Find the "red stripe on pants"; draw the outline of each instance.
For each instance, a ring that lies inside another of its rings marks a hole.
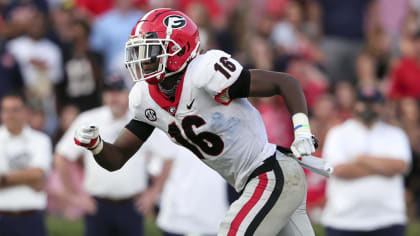
[[[231,224],[228,236],[235,236],[241,224],[247,215],[260,199],[266,187],[268,182],[267,175],[268,174],[264,173],[258,176],[259,180],[259,182],[252,196],[248,202],[246,203],[233,220]]]

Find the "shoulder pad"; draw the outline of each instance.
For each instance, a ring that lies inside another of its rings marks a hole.
[[[136,82],[131,89],[129,95],[129,106],[130,110],[134,110],[139,108],[141,106],[142,98],[143,94],[145,93],[144,88],[148,89],[147,88],[147,83],[142,81],[140,82]]]
[[[199,55],[197,58],[192,61],[188,68],[188,74],[192,77],[193,83],[196,87],[201,88],[205,85],[208,84],[216,72],[214,69],[214,64],[218,62],[221,57],[226,57],[230,59],[231,55],[220,50],[210,50],[203,54]]]

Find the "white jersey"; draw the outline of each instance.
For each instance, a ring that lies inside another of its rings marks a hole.
[[[20,135],[15,136],[9,133],[7,129],[3,126],[0,126],[0,175],[7,174],[30,168],[41,168],[47,177],[49,172],[50,172],[52,160],[52,144],[50,138],[45,134],[26,126]],[[5,188],[0,188],[0,210],[7,211],[32,210],[35,209],[41,210],[46,208],[47,202],[47,197],[45,191],[37,191],[26,185],[17,185]]]
[[[274,144],[269,145],[263,121],[258,111],[250,104],[246,98],[232,100],[227,102],[223,98],[227,90],[238,78],[242,70],[242,66],[228,54],[218,50],[211,50],[204,54],[197,56],[188,66],[183,78],[179,84],[174,102],[167,101],[156,85],[150,85],[145,82],[139,82],[134,85],[129,96],[130,106],[136,119],[159,128],[169,134],[175,142],[189,149],[205,163],[224,177],[238,191],[242,190],[249,176],[255,168],[259,166],[265,159],[274,154],[276,148]]]

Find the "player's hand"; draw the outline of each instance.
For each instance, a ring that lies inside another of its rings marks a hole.
[[[78,127],[74,135],[74,140],[77,146],[78,145],[84,147],[91,151],[95,155],[101,152],[103,147],[103,142],[100,136],[99,135],[99,130],[97,126],[93,125],[83,125],[79,127]]]
[[[302,156],[306,156],[310,155],[315,152],[317,144],[317,140],[313,136],[310,130],[309,120],[305,113],[297,113],[292,116],[292,120],[294,129],[294,136],[295,138],[290,148],[296,158],[301,158]]]
[[[317,141],[315,141],[316,139],[310,132],[307,132],[303,133],[295,134],[295,138],[291,146],[291,150],[296,157],[300,157],[310,155],[315,152],[315,145],[317,145]]]

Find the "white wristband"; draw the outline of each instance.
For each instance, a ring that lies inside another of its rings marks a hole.
[[[295,134],[297,132],[310,132],[310,129],[309,120],[306,114],[302,113],[297,113],[292,116],[292,117],[293,126]]]
[[[99,144],[95,146],[97,147],[94,148],[89,150],[93,153],[93,155],[97,155],[98,154],[102,151],[103,147],[103,142],[101,138],[99,136]]]

